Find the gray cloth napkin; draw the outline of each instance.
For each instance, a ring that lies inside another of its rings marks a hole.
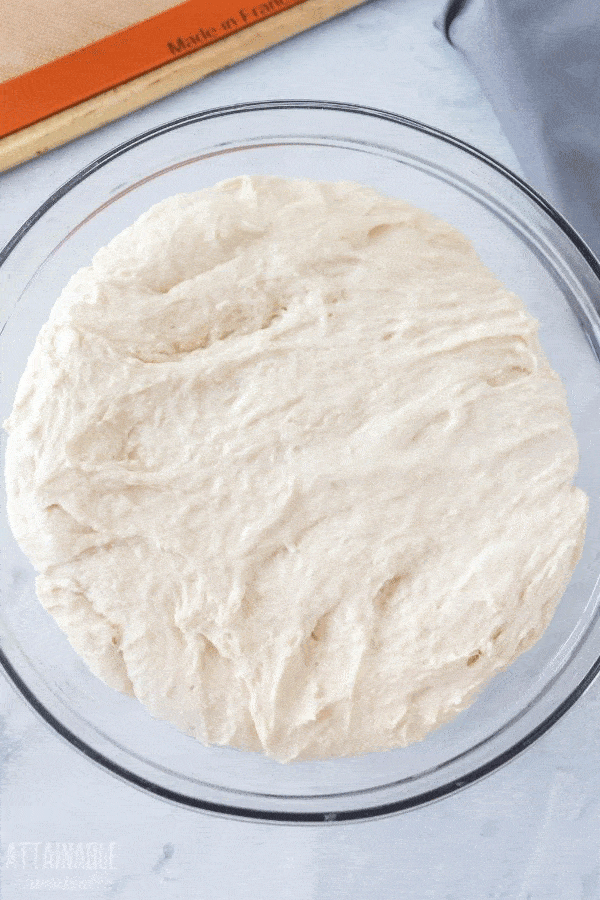
[[[491,102],[531,185],[550,200],[575,228],[596,254],[600,257],[600,0],[450,0],[439,23],[451,44],[463,53]]]

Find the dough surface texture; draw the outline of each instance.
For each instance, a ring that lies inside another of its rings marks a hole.
[[[170,198],[153,207],[70,279],[41,332],[20,383],[8,429],[7,478],[9,516],[16,539],[37,570],[37,596],[96,675],[203,742],[261,751],[281,761],[360,754],[416,742],[472,702],[483,685],[541,636],[581,554],[588,498],[572,484],[579,458],[563,387],[537,342],[537,323],[480,261],[467,238],[433,216],[359,185],[243,176],[202,191]]]

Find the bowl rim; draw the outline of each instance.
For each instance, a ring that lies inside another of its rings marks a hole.
[[[260,809],[202,800],[159,785],[123,767],[92,747],[61,722],[36,696],[0,647],[0,665],[8,681],[42,719],[74,748],[112,774],[144,791],[188,808],[239,819],[284,824],[322,824],[369,820],[416,808],[443,798],[478,781],[506,764],[525,750],[556,724],[585,692],[600,673],[599,655],[578,683],[550,714],[512,745],[462,776],[452,778],[443,784],[401,800],[356,809],[306,812]],[[301,109],[348,113],[381,119],[424,133],[463,151],[508,180],[556,224],[588,265],[600,284],[600,261],[579,234],[545,197],[514,172],[480,149],[446,132],[408,117],[379,108],[344,102],[304,99],[274,99],[214,107],[164,122],[123,142],[96,158],[61,185],[21,226],[0,251],[0,266],[4,264],[15,249],[42,216],[75,187],[91,175],[130,150],[155,138],[192,124],[242,113]]]

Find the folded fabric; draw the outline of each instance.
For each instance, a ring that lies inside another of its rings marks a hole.
[[[596,254],[600,256],[600,4],[591,0],[450,0],[439,22],[451,44],[464,54],[496,112],[530,183],[550,200],[575,228]]]

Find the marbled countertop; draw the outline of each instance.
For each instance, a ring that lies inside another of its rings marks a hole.
[[[485,780],[435,804],[386,819],[361,824],[293,827],[228,820],[176,807],[117,780],[72,749],[34,714],[8,683],[0,680],[1,848],[1,898],[8,900],[69,895],[84,898],[198,898],[248,900],[356,898],[362,900],[595,900],[600,897],[600,685],[595,684],[573,709],[527,752]],[[364,6],[55,151],[1,176],[0,246],[54,189],[91,160],[127,138],[172,118],[214,106],[258,99],[311,98],[345,101],[385,108],[439,127],[477,146],[517,171],[519,166],[485,97],[463,61],[433,26],[443,0],[372,0]],[[52,843],[99,843],[110,868],[52,869]]]

